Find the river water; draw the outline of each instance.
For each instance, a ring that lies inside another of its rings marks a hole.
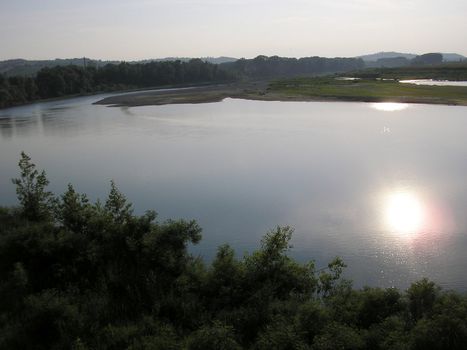
[[[467,86],[467,81],[455,81],[443,80],[423,79],[415,79],[413,80],[401,80],[400,83],[405,83],[418,85],[439,86]]]
[[[214,256],[218,245],[229,242],[240,256],[258,247],[262,234],[278,225],[292,225],[295,229],[290,254],[301,261],[315,260],[317,268],[322,267],[335,256],[341,256],[347,264],[346,276],[359,285],[407,287],[409,283],[423,277],[431,278],[446,288],[467,291],[467,142],[467,107],[383,103],[311,102],[265,102],[228,99],[219,103],[118,108],[91,104],[105,96],[93,96],[0,110],[0,205],[16,204],[15,190],[9,179],[18,175],[17,163],[22,150],[28,153],[39,168],[46,169],[52,190],[62,194],[68,182],[94,199],[106,199],[111,178],[134,205],[136,213],[155,208],[161,220],[172,218],[196,219],[204,229],[202,242],[191,250],[209,260]]]

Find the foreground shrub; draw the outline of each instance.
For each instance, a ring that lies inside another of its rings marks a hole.
[[[0,349],[129,349],[133,350],[214,349],[464,349],[467,342],[467,297],[459,293],[442,291],[435,283],[424,279],[415,283],[404,293],[394,289],[368,288],[354,289],[350,281],[340,278],[345,265],[339,257],[330,262],[327,268],[316,271],[313,262],[299,263],[288,255],[293,230],[289,227],[278,227],[265,235],[258,250],[239,259],[228,245],[221,246],[210,265],[190,254],[189,247],[201,240],[201,230],[195,221],[173,220],[159,223],[153,210],[138,216],[133,213],[131,205],[112,181],[107,201],[91,203],[85,195],[77,193],[71,185],[60,198],[47,191],[46,173],[37,171],[27,154],[23,154],[20,163],[21,177],[15,180],[20,204],[17,208],[0,208]]]

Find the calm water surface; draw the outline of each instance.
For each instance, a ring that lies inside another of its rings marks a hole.
[[[37,165],[47,170],[52,190],[62,194],[69,182],[92,198],[104,198],[109,190],[109,180],[113,179],[134,204],[137,213],[154,207],[160,219],[173,218],[197,219],[204,229],[202,243],[192,249],[194,253],[212,258],[218,245],[228,241],[240,255],[257,247],[261,236],[276,225],[295,226],[292,255],[302,261],[313,259],[320,268],[338,254],[348,263],[347,276],[354,280],[356,286],[369,285],[406,287],[410,282],[426,276],[449,288],[467,291],[467,141],[467,107],[425,105],[313,102],[260,102],[228,99],[221,103],[120,108],[91,105],[100,98],[95,96],[0,110],[0,205],[16,204],[15,190],[9,179],[18,175],[17,164],[21,150],[30,154]]]
[[[456,81],[442,80],[422,79],[416,79],[414,80],[401,80],[400,83],[406,83],[418,85],[439,86],[467,86],[467,81]]]

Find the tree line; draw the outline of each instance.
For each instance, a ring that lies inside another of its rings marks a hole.
[[[304,75],[315,75],[355,70],[363,68],[364,64],[361,59],[349,58],[333,58],[311,57],[298,59],[294,58],[258,56],[254,59],[243,59],[233,62],[218,64],[209,63],[199,59],[192,59],[188,61],[156,61],[144,63],[131,63],[107,64],[102,67],[90,66],[86,67],[74,65],[49,67],[42,68],[34,77],[28,76],[5,76],[0,74],[0,108],[19,105],[38,100],[99,92],[174,85],[224,82],[242,79],[268,79],[278,77]]]
[[[175,61],[154,62],[133,64],[128,63],[108,64],[102,67],[83,67],[74,65],[64,66],[47,67],[40,70],[35,77],[20,76],[6,77],[0,74],[0,108],[18,105],[37,100],[105,91],[115,91],[129,89],[154,87],[168,85],[191,84],[222,82],[234,79],[233,75],[222,69],[217,65],[205,62],[199,59],[193,59],[187,62]]]
[[[225,63],[221,65],[224,69],[241,77],[252,78],[270,78],[283,77],[306,76],[311,76],[350,71],[362,69],[366,66],[364,62],[361,58],[335,58],[315,57],[293,58],[274,56],[269,57],[260,55],[253,59],[241,59],[234,62]]]
[[[352,288],[351,282],[341,277],[345,264],[337,257],[324,269],[317,269],[313,262],[299,263],[287,254],[293,229],[279,226],[265,235],[258,250],[239,258],[227,244],[219,247],[215,259],[209,264],[189,253],[189,246],[201,240],[201,229],[195,221],[173,220],[159,223],[153,210],[139,216],[133,214],[131,205],[112,181],[107,200],[93,203],[70,185],[64,195],[56,196],[47,189],[48,182],[45,172],[40,172],[24,152],[19,162],[20,176],[14,180],[20,206],[0,208],[0,349],[132,349],[175,349],[199,350],[276,349],[464,349],[467,342],[467,297],[463,294],[443,290],[434,283],[424,279],[414,283],[405,291],[367,287],[360,289]]]
[[[379,58],[375,61],[369,61],[365,62],[366,68],[391,68],[412,66],[426,66],[441,65],[443,62],[443,54],[439,53],[428,53],[420,55],[411,58],[402,56],[392,57],[385,57]],[[454,60],[450,62],[455,62]]]
[[[363,76],[375,76],[377,70],[368,68],[362,58],[336,58],[314,57],[294,58],[260,55],[253,59],[241,59],[231,62],[215,64],[198,59],[167,61],[155,61],[139,63],[110,63],[103,66],[91,65],[87,67],[74,65],[49,67],[42,68],[35,76],[5,76],[0,74],[0,108],[14,106],[42,99],[110,91],[117,91],[140,88],[148,88],[171,85],[210,83],[244,80],[255,80],[307,76],[314,76],[338,73],[355,72]],[[404,73],[417,70],[423,78],[436,78],[440,76],[437,72],[441,69],[450,73],[449,78],[459,80],[464,76],[455,71],[456,63],[442,65],[442,54],[431,53],[418,56],[409,61],[400,57],[381,61],[381,65],[390,67],[409,66],[407,67],[393,68]],[[465,64],[458,64],[460,70],[465,70]],[[401,59],[408,61],[403,63]]]
[[[350,72],[345,75],[348,76],[369,79],[379,78],[388,79],[395,79],[399,80],[408,79],[426,79],[443,80],[462,81],[467,80],[467,62],[450,62],[437,65],[415,65],[400,67],[371,68],[355,72]]]

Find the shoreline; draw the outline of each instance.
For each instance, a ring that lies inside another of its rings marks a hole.
[[[94,103],[98,105],[105,105],[109,107],[120,107],[157,106],[176,104],[195,104],[220,102],[227,98],[261,101],[302,102],[360,102],[375,103],[379,102],[421,104],[447,105],[454,106],[467,106],[467,87],[465,87],[465,98],[438,96],[399,96],[351,95],[339,95],[339,91],[334,94],[318,94],[314,92],[310,93],[305,89],[301,90],[287,86],[278,87],[275,82],[271,84],[265,81],[258,82],[236,83],[230,84],[194,87],[190,89],[172,91],[160,91],[154,90],[107,97]],[[427,87],[414,86],[409,89],[425,91]]]
[[[403,83],[404,87],[400,85],[395,86],[393,92],[397,93],[407,87],[412,90],[423,90],[442,91],[448,89],[455,92],[462,91],[462,96],[445,96],[436,93],[431,96],[425,96],[421,94],[417,96],[378,96],[378,92],[374,93],[380,85],[388,84],[372,81],[374,90],[367,91],[359,95],[344,95],[342,90],[337,90],[330,93],[323,93],[319,91],[308,91],[309,88],[315,89],[320,86],[319,78],[299,78],[276,81],[272,82],[268,80],[245,82],[226,82],[172,85],[144,88],[139,88],[116,91],[104,91],[59,97],[28,102],[23,104],[1,108],[1,110],[31,105],[37,103],[45,103],[83,97],[91,97],[105,94],[110,95],[92,103],[94,104],[115,107],[159,106],[174,104],[195,104],[220,102],[228,98],[258,101],[295,102],[337,102],[396,103],[423,104],[457,106],[467,106],[467,87],[427,86]],[[359,85],[354,82],[346,82],[340,81],[336,85],[338,89],[343,85],[348,89],[350,85]],[[337,83],[333,78],[328,78],[326,82]],[[307,84],[301,84],[304,80]]]
[[[212,103],[221,101],[227,98],[244,98],[253,97],[254,94],[260,94],[268,87],[268,82],[263,81],[258,82],[236,83],[229,83],[208,85],[194,86],[184,89],[182,88],[174,90],[152,90],[112,96],[107,97],[93,103],[97,105],[106,105],[110,107],[130,107],[154,105],[183,104]]]
[[[1,107],[0,111],[9,109],[31,105],[38,103],[44,103],[60,101],[64,101],[70,99],[85,97],[90,97],[109,94],[113,97],[119,94],[127,94],[149,92],[164,90],[168,90],[189,89],[208,86],[217,86],[225,84],[231,84],[231,82],[213,82],[205,82],[207,83],[191,84],[179,84],[167,85],[151,87],[135,88],[131,88],[120,90],[105,90],[76,94],[54,97],[29,101],[23,103],[11,105],[6,107]]]

